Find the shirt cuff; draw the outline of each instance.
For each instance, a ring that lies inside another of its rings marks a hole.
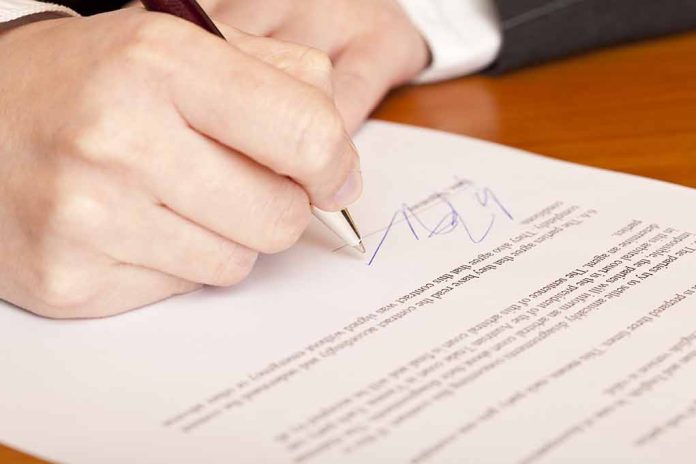
[[[430,48],[432,59],[431,65],[416,78],[415,82],[434,82],[477,72],[491,65],[498,56],[502,42],[502,31],[493,0],[399,0],[402,6],[415,25],[419,28]]]
[[[79,16],[76,12],[66,7],[60,5],[31,0],[0,0],[0,23],[12,21],[32,15],[47,13],[53,13],[58,15],[71,16]]]

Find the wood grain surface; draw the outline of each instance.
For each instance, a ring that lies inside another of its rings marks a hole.
[[[696,187],[696,32],[684,35],[605,50],[497,77],[477,76],[435,85],[403,88],[392,93],[376,111],[375,118],[416,125],[472,136],[579,163],[646,176]],[[0,445],[0,463],[33,464],[45,462]]]
[[[378,109],[374,117],[468,135],[579,163],[632,173],[696,187],[696,33],[606,50],[520,71],[499,77],[478,76],[430,86],[404,88],[394,92]]]

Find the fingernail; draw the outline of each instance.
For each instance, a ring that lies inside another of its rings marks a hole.
[[[362,176],[359,170],[351,170],[345,182],[335,195],[334,200],[338,206],[347,206],[353,203],[359,198],[362,191]]]

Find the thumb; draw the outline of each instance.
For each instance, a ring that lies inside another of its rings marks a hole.
[[[396,43],[389,34],[373,34],[355,40],[342,51],[335,62],[333,84],[336,104],[350,132],[356,131],[391,88],[409,81],[427,64],[427,55],[421,61],[419,57],[414,57],[414,49],[405,43]]]
[[[242,52],[255,58],[299,80],[319,88],[329,96],[333,95],[331,77],[331,62],[327,55],[319,50],[306,46],[276,39],[252,35],[220,23],[216,23],[229,42]]]

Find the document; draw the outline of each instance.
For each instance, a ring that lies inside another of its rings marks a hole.
[[[477,140],[381,122],[369,122],[356,139],[361,155],[366,192],[351,210],[365,237],[366,255],[345,247],[321,225],[313,225],[297,246],[284,253],[263,257],[247,282],[230,289],[208,289],[109,319],[72,321],[45,320],[8,305],[0,305],[0,442],[51,460],[73,463],[410,463],[691,463],[696,452],[696,190],[670,184],[566,163]]]

